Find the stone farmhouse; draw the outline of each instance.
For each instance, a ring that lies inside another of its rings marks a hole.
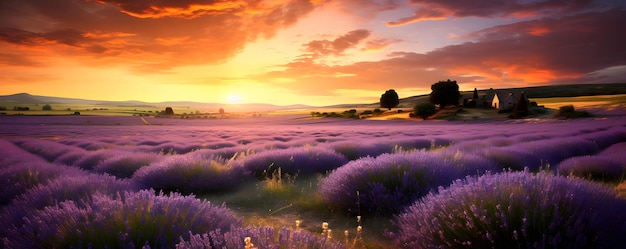
[[[500,110],[513,109],[520,98],[522,95],[526,100],[528,103],[528,99],[525,94],[523,95],[521,91],[496,91],[493,96],[493,97],[491,101],[491,107]]]

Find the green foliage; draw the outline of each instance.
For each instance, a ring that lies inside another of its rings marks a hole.
[[[437,105],[440,105],[441,109],[448,105],[459,105],[459,98],[461,98],[461,95],[459,91],[459,87],[456,81],[452,81],[448,79],[447,81],[440,81],[436,83],[431,86],[430,102]]]
[[[436,113],[436,107],[434,104],[427,102],[423,103],[421,103],[414,106],[413,110],[413,114],[420,117],[425,120],[430,116]]]
[[[576,111],[573,105],[568,105],[564,106],[560,106],[558,111],[555,115],[555,117],[573,118],[577,118],[592,117],[593,115],[586,111]]]
[[[170,107],[166,107],[165,111],[164,112],[165,115],[174,115],[174,112],[172,108]]]
[[[53,110],[52,109],[52,107],[48,104],[44,105],[44,107],[43,105],[42,110],[47,111]]]
[[[397,93],[393,89],[389,89],[385,93],[381,95],[380,102],[380,106],[383,108],[388,108],[390,111],[392,107],[393,108],[397,107],[399,103],[399,98]]]

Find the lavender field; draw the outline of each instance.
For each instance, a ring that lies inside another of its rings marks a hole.
[[[344,119],[309,119],[299,115],[244,118],[191,120],[159,118],[89,116],[0,117],[0,215],[4,224],[0,229],[3,248],[399,248],[626,248],[626,199],[617,195],[616,187],[626,178],[626,117],[621,115],[569,120],[543,119],[458,122],[401,120],[375,121]]]

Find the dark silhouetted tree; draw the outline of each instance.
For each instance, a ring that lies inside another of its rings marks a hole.
[[[172,108],[170,107],[166,107],[165,110],[164,114],[167,115],[174,115],[174,112]]]
[[[522,92],[519,98],[516,103],[512,114],[511,115],[512,118],[520,118],[528,116],[529,113],[528,108],[528,102],[525,96],[525,92]]]
[[[433,104],[429,102],[423,102],[425,103],[421,103],[414,106],[413,111],[414,115],[420,117],[425,120],[430,116],[431,116],[436,113],[436,106]]]
[[[478,92],[476,88],[475,87],[473,95],[473,99],[476,100],[478,99]]]
[[[384,108],[388,108],[390,110],[393,108],[397,107],[399,103],[399,98],[397,93],[393,89],[389,89],[385,93],[381,95],[380,102],[380,107]]]
[[[436,83],[431,86],[430,102],[434,104],[439,105],[441,109],[442,109],[449,105],[459,105],[459,98],[461,98],[461,94],[460,94],[458,85],[456,81],[452,81],[448,79],[447,81],[440,81]]]
[[[47,111],[53,110],[52,109],[52,108],[49,104],[45,104],[47,105],[42,106],[42,110]]]

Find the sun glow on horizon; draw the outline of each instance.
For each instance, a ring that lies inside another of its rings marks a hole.
[[[236,94],[231,94],[226,97],[227,104],[240,104],[242,100],[240,96]]]

